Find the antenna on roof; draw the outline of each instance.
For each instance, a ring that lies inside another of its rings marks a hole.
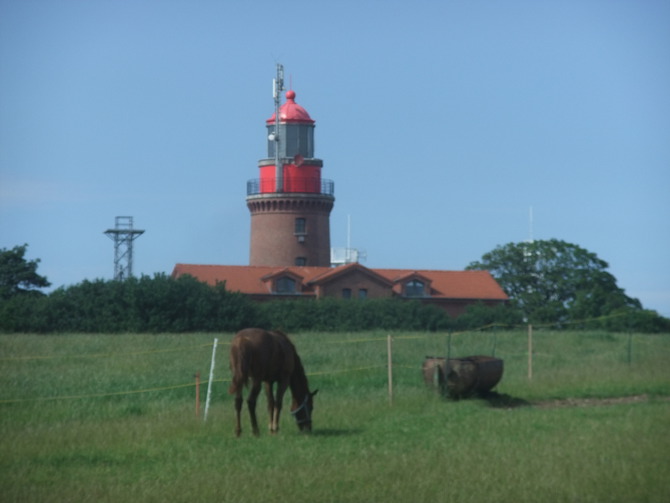
[[[367,258],[367,254],[365,250],[361,250],[351,247],[351,215],[347,214],[347,234],[346,247],[335,247],[331,248],[331,266],[336,267],[342,265],[353,263],[357,263]]]
[[[284,89],[284,69],[282,64],[278,63],[277,66],[277,75],[275,79],[273,79],[273,94],[275,109],[275,127],[273,135],[272,134],[275,144],[275,181],[276,185],[275,190],[277,192],[283,192],[283,166],[280,161],[279,150],[280,143],[279,130],[280,119],[281,93]]]

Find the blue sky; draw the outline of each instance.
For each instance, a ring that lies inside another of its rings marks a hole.
[[[334,180],[336,203],[331,218],[331,245],[347,245],[347,219],[351,218],[351,245],[368,253],[364,265],[381,268],[461,269],[497,246],[530,238],[529,207],[533,209],[532,235],[536,239],[557,238],[584,247],[607,262],[619,285],[648,308],[670,317],[670,2],[645,0],[559,1],[253,1],[78,1],[0,0],[0,249],[28,243],[28,258],[41,258],[39,270],[57,287],[113,275],[113,242],[103,234],[117,215],[133,215],[136,228],[147,230],[135,243],[135,274],[170,273],[175,263],[248,264],[250,218],[245,202],[247,180],[258,176],[258,160],[266,156],[265,120],[273,114],[272,85],[276,63],[281,62],[300,103],[316,121],[316,156],[324,160],[323,177]]]

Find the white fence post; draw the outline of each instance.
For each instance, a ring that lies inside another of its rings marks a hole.
[[[208,411],[210,405],[212,384],[214,374],[215,362],[215,358],[218,341],[218,338],[215,338],[214,341],[211,360],[210,372],[209,377],[208,386],[204,416],[204,423],[207,419]]]

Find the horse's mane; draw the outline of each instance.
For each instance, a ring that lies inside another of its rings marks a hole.
[[[283,338],[291,349],[293,356],[294,364],[294,368],[290,378],[290,386],[292,389],[296,386],[304,387],[305,390],[308,390],[308,383],[305,371],[301,360],[295,347],[295,346],[287,334],[279,330],[273,332]]]

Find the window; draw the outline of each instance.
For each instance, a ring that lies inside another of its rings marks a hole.
[[[295,265],[298,266],[306,266],[307,264],[307,258],[305,257],[296,257],[295,260]]]
[[[352,290],[349,288],[346,288],[342,289],[342,298],[346,299],[350,299],[352,295]]]
[[[294,234],[299,235],[304,235],[307,233],[306,230],[306,219],[304,218],[296,218],[295,221],[295,227]]]
[[[368,295],[368,290],[363,288],[362,288],[358,290],[358,298],[361,299],[367,299]]]
[[[421,297],[425,295],[425,287],[424,283],[418,280],[413,280],[406,283],[405,288],[405,296],[410,297]]]
[[[275,287],[276,293],[280,293],[284,294],[289,293],[296,293],[296,281],[289,277],[282,277],[276,280]]]

